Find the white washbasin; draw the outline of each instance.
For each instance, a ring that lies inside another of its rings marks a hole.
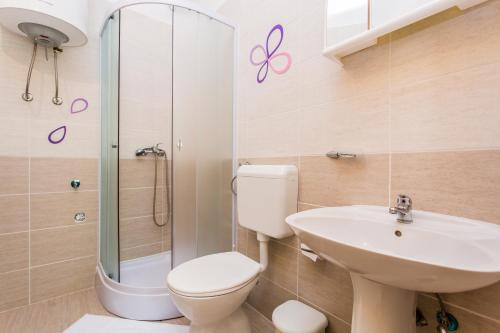
[[[376,206],[346,206],[308,210],[289,216],[286,221],[300,239],[326,260],[350,270],[354,286],[355,298],[355,316],[359,322],[361,313],[375,312],[375,309],[358,309],[356,314],[356,298],[371,297],[362,293],[372,293],[379,298],[385,293],[398,301],[394,303],[392,311],[405,308],[404,302],[408,303],[406,307],[414,307],[415,299],[414,291],[447,293],[465,291],[480,288],[494,283],[500,280],[500,226],[480,221],[420,211],[413,211],[413,224],[403,224],[396,221],[396,217],[388,213],[388,208]],[[415,331],[410,327],[397,326],[380,328],[380,332]],[[368,326],[374,333],[374,323],[360,324],[356,331],[356,323],[353,317],[353,332],[363,332]],[[386,297],[385,302],[374,300],[373,307],[391,307]],[[404,301],[407,296],[411,298],[410,303]],[[365,304],[371,303],[363,298]]]

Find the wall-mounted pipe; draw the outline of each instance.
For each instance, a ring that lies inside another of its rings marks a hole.
[[[261,267],[261,272],[263,272],[267,269],[268,265],[268,245],[270,238],[270,237],[261,233],[257,233],[257,239],[259,242],[259,252],[260,256],[259,259]]]

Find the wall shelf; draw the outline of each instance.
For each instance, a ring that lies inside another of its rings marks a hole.
[[[329,58],[341,64],[341,58],[377,44],[378,38],[423,19],[456,6],[461,10],[464,10],[484,2],[488,0],[436,0],[420,7],[415,10],[390,21],[384,24],[380,25],[334,45],[328,46],[324,49],[323,54]]]

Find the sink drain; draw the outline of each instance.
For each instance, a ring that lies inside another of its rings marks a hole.
[[[398,230],[397,229],[394,233],[397,237],[401,237],[402,236],[402,232]]]

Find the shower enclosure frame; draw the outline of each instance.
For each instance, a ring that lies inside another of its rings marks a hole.
[[[141,320],[161,320],[182,316],[171,301],[167,291],[163,288],[143,288],[124,285],[108,277],[101,262],[101,247],[99,242],[98,263],[96,269],[95,285],[100,299],[108,310],[122,317]],[[173,8],[178,7],[193,11],[220,22],[233,29],[233,52],[232,117],[232,177],[236,175],[238,164],[237,140],[238,136],[237,127],[237,111],[238,91],[237,87],[239,44],[239,29],[236,24],[213,11],[186,0],[151,0],[147,1],[135,0],[119,0],[108,5],[99,33],[101,39],[109,20],[116,12],[129,6],[145,4],[158,4],[167,5]],[[231,226],[232,250],[236,251],[236,236],[237,232],[236,211],[236,197],[232,195],[232,217]],[[102,57],[100,57],[100,83],[103,78],[103,70]],[[100,103],[102,112],[103,101],[102,92],[103,87],[101,85],[101,98]],[[99,190],[99,207],[102,202],[102,191]],[[99,231],[98,239],[101,243],[101,227]],[[161,309],[166,303],[170,309]],[[103,179],[99,168],[99,180]],[[172,220],[172,227],[175,228],[175,221]],[[100,52],[102,55],[102,45],[100,45]],[[228,187],[233,185],[229,183]]]

